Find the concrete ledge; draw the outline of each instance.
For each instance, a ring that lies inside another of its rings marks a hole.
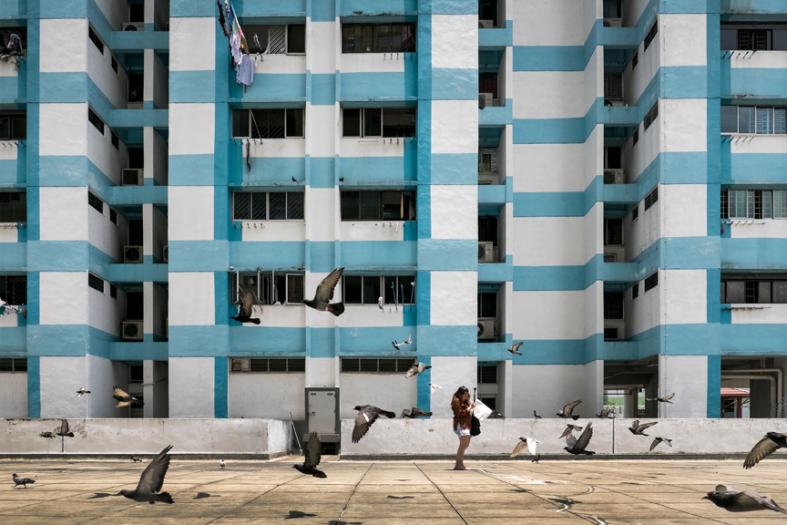
[[[628,429],[633,419],[581,419],[572,423],[584,427],[586,423],[593,422],[594,434],[588,449],[596,452],[598,456],[636,458],[648,457],[690,459],[742,457],[767,431],[787,431],[787,421],[780,419],[641,419],[642,423],[657,420],[658,424],[645,431],[650,437],[634,436]],[[457,446],[457,439],[452,430],[452,421],[448,419],[379,419],[358,444],[351,443],[353,420],[342,420],[342,457],[350,459],[373,458],[452,458]],[[540,441],[539,450],[545,457],[574,457],[564,451],[565,441],[558,439],[568,421],[559,419],[497,419],[483,421],[481,425],[482,435],[472,439],[467,458],[502,458],[510,454],[519,436],[531,436]],[[656,436],[674,439],[672,449],[662,442],[652,453],[647,451]],[[589,456],[578,456],[585,460]]]
[[[174,444],[173,453],[177,455],[187,455],[196,459],[200,456],[211,457],[218,455],[229,457],[242,457],[266,459],[288,453],[291,436],[290,422],[264,419],[69,419],[70,430],[75,434],[73,438],[43,438],[38,435],[46,431],[54,431],[60,424],[60,419],[0,419],[0,456],[46,456],[51,455],[66,456],[117,456],[155,454],[168,444]]]

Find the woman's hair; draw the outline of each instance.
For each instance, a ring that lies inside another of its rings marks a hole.
[[[465,386],[460,386],[457,390],[454,395],[454,397],[459,397],[469,392],[468,388]]]

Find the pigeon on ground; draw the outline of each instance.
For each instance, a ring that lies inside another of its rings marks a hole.
[[[586,449],[592,437],[593,432],[592,427],[592,423],[588,423],[579,438],[575,438],[573,434],[569,434],[566,438],[566,447],[563,449],[574,455],[592,455],[596,453]]]
[[[656,401],[662,403],[668,403],[672,404],[672,399],[674,398],[675,394],[674,392],[662,397],[651,398],[647,398],[646,396],[646,401]]]
[[[359,412],[356,417],[352,435],[352,442],[357,443],[365,435],[376,420],[377,420],[381,414],[388,418],[395,418],[395,413],[381,409],[375,406],[367,405],[356,405],[353,409]]]
[[[258,302],[253,291],[244,287],[240,287],[241,295],[241,301],[238,307],[238,314],[230,318],[241,323],[252,323],[256,325],[260,324],[260,319],[252,317],[254,304]]]
[[[137,486],[134,490],[123,489],[116,495],[120,495],[138,502],[148,502],[153,505],[156,501],[170,504],[174,503],[171,495],[167,492],[160,492],[169,466],[171,457],[169,453],[173,446],[169,445],[160,452],[150,463],[143,472]]]
[[[319,465],[321,457],[321,444],[317,432],[311,432],[309,436],[304,452],[304,464],[296,464],[292,466],[301,473],[313,476],[317,478],[326,478],[327,476],[324,472],[315,468]]]
[[[538,414],[536,410],[533,410],[533,413],[534,419],[539,420],[537,419],[542,419],[542,416]]]
[[[608,408],[602,408],[596,415],[596,417],[601,418],[609,418],[614,417],[615,413],[614,409]]]
[[[141,463],[142,461],[142,459],[138,457],[134,456],[131,456],[130,459],[133,463]]]
[[[115,406],[117,408],[122,408],[130,406],[136,406],[143,407],[143,402],[131,395],[126,392],[122,389],[116,386],[113,386],[113,397],[117,402]]]
[[[497,410],[493,410],[487,417],[487,419],[504,419],[505,417],[501,412]]]
[[[221,470],[225,469],[226,466],[225,461],[222,457],[219,461],[219,467]]]
[[[428,369],[431,369],[433,366],[429,365],[415,361],[411,367],[407,371],[405,375],[409,378],[413,377],[423,372]]]
[[[519,351],[519,350],[523,344],[523,342],[519,341],[521,342],[514,343],[511,347],[506,350],[513,355],[522,355]]]
[[[61,419],[61,423],[60,427],[55,431],[56,435],[62,437],[74,437],[74,433],[70,431],[68,421],[65,419]]]
[[[752,491],[743,491],[729,490],[725,485],[717,485],[714,491],[708,493],[701,499],[708,499],[717,506],[725,509],[731,512],[743,512],[770,509],[787,515],[787,510],[778,505],[772,498],[757,493]]]
[[[672,447],[672,439],[665,438],[659,437],[655,437],[650,446],[649,451],[653,451],[659,444],[663,442],[665,443],[670,447]]]
[[[512,458],[519,456],[526,445],[529,452],[533,458],[530,462],[538,463],[540,460],[540,455],[537,451],[537,447],[541,442],[531,437],[520,437],[517,443],[510,456]]]
[[[308,513],[296,510],[290,510],[287,517],[285,519],[289,520],[290,519],[299,519],[309,517],[316,517],[317,515],[313,513]]]
[[[559,437],[559,439],[562,439],[571,434],[572,432],[577,431],[582,431],[583,427],[568,423],[565,428]]]
[[[751,450],[746,457],[743,466],[745,469],[749,469],[780,448],[787,448],[787,434],[774,432],[768,432]]]
[[[78,390],[76,391],[76,395],[80,397],[84,396],[86,394],[91,394],[91,391],[86,389],[87,388],[83,386]]]
[[[644,430],[657,424],[659,422],[653,422],[640,424],[639,420],[634,420],[629,428],[630,432],[635,435],[649,436],[645,432],[644,434]]]
[[[432,417],[432,412],[423,411],[416,407],[412,407],[412,409],[403,409],[401,416],[403,418]]]
[[[53,432],[49,431],[39,433],[40,437],[45,438],[51,439],[55,437],[55,435]]]
[[[21,478],[15,473],[12,474],[12,479],[14,483],[15,488],[21,485],[24,488],[26,488],[28,484],[34,484],[35,482],[36,481],[30,478]]]
[[[303,301],[304,304],[319,311],[327,311],[338,317],[344,312],[345,306],[343,302],[335,303],[329,303],[333,297],[335,289],[343,274],[344,268],[340,267],[335,269],[322,280],[318,286],[315,292],[314,298],[310,300],[307,299]]]
[[[395,338],[392,342],[392,346],[398,351],[399,349],[400,351],[402,346],[407,345],[411,345],[412,343],[412,336],[408,336],[407,338],[402,341],[397,341]]]
[[[564,418],[571,418],[575,420],[579,419],[580,415],[574,415],[573,411],[578,405],[583,402],[580,400],[575,400],[564,405],[560,411],[555,414],[558,416]]]

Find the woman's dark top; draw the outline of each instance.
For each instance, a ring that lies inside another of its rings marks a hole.
[[[451,407],[453,412],[453,423],[455,428],[458,426],[464,429],[469,429],[471,426],[472,410],[469,402],[462,402],[457,396],[453,396],[451,403]]]

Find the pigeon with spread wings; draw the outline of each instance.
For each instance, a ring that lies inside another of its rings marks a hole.
[[[296,464],[292,466],[301,473],[313,476],[317,478],[326,478],[327,476],[324,472],[315,468],[319,465],[321,457],[321,443],[318,435],[315,431],[309,434],[308,441],[304,450],[304,460],[303,464]]]
[[[746,457],[743,465],[745,469],[749,469],[773,453],[780,448],[787,448],[787,434],[774,432],[768,432],[751,450]]]
[[[652,442],[649,449],[652,452],[657,446],[663,442],[667,444],[670,447],[672,447],[672,439],[659,437],[656,437]]]
[[[169,466],[171,457],[169,453],[173,446],[169,445],[160,452],[150,463],[143,472],[137,486],[134,490],[123,489],[116,495],[120,495],[138,502],[147,502],[151,504],[158,502],[172,504],[173,500],[171,496],[168,492],[160,492]]]
[[[672,400],[675,396],[675,392],[669,394],[662,397],[656,396],[658,397],[652,398],[646,398],[646,401],[656,401],[660,403],[667,403],[672,404]]]
[[[523,342],[519,341],[521,342],[514,343],[511,347],[506,350],[513,355],[522,355],[519,350],[523,344]]]
[[[723,485],[717,485],[714,491],[709,492],[701,499],[708,499],[717,506],[725,509],[731,512],[743,512],[769,509],[780,513],[787,514],[787,510],[780,506],[771,498],[752,491],[744,491],[732,490]]]
[[[558,439],[562,439],[571,434],[572,432],[577,431],[577,432],[582,431],[583,427],[575,425],[568,423],[565,428],[561,434]]]
[[[244,287],[240,287],[240,303],[238,306],[238,314],[230,318],[241,323],[252,323],[258,325],[261,323],[260,319],[252,317],[254,305],[258,302],[254,293],[251,289]]]
[[[117,408],[122,408],[130,406],[137,406],[142,407],[144,403],[135,397],[132,396],[119,387],[114,386],[113,397],[117,402],[115,406]]]
[[[514,458],[521,454],[524,448],[527,447],[530,454],[533,458],[530,462],[538,463],[540,459],[540,455],[537,451],[538,444],[542,443],[541,442],[531,437],[520,437],[517,443],[510,456],[512,458]]]
[[[313,299],[307,299],[303,301],[304,304],[319,311],[327,311],[338,317],[344,312],[345,306],[343,302],[335,303],[329,303],[333,297],[335,289],[343,274],[344,268],[340,267],[335,269],[322,280],[317,288]]]
[[[634,420],[629,428],[630,432],[635,435],[649,436],[643,431],[657,424],[659,422],[653,422],[640,424],[639,420]]]
[[[575,420],[579,419],[580,415],[574,415],[573,412],[578,405],[583,402],[580,400],[575,400],[564,405],[560,411],[555,414],[558,416],[564,418],[571,418]]]
[[[569,434],[566,439],[566,447],[563,449],[574,455],[593,455],[595,452],[587,450],[587,446],[588,446],[593,434],[592,424],[588,423],[578,439],[572,434]]]
[[[65,419],[61,419],[61,423],[60,428],[56,430],[55,435],[62,437],[74,437],[74,433],[70,431],[68,421]]]
[[[352,435],[352,442],[357,443],[368,431],[374,422],[378,419],[381,414],[389,418],[395,418],[395,413],[381,409],[379,407],[368,405],[358,405],[353,408],[359,413],[356,417]]]

